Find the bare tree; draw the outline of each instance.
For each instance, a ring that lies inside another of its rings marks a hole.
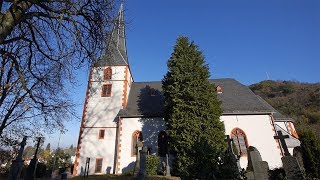
[[[103,50],[106,34],[110,29],[114,15],[114,0],[0,0],[0,57],[1,61],[0,84],[0,135],[2,140],[10,142],[14,137],[24,134],[42,133],[44,129],[47,132],[58,128],[60,130],[64,128],[63,121],[69,119],[73,112],[73,107],[67,92],[66,87],[67,83],[72,82],[74,69],[86,63],[94,61],[96,57],[100,57]]]

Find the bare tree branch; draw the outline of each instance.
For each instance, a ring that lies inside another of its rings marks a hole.
[[[107,34],[111,29],[115,15],[114,10],[115,1],[113,0],[35,0],[0,0],[0,91],[1,95],[0,100],[0,137],[9,141],[13,137],[25,134],[40,133],[44,130],[51,131],[56,128],[63,129],[63,122],[71,118],[74,114],[73,104],[71,100],[65,85],[73,81],[73,75],[74,69],[84,64],[88,64],[96,59],[96,57],[100,57],[103,50]]]

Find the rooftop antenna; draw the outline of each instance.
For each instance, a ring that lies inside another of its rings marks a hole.
[[[267,80],[270,80],[268,73],[266,71]]]

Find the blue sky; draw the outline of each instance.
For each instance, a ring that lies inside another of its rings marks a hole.
[[[212,78],[223,78],[227,77],[234,78],[246,85],[252,84],[266,79],[279,80],[292,80],[306,82],[320,82],[320,0],[223,0],[218,1],[214,0],[199,1],[177,0],[145,1],[137,0],[135,1],[126,1],[124,5],[125,11],[128,56],[131,70],[135,81],[158,81],[162,79],[167,70],[166,63],[172,52],[176,38],[180,35],[187,36],[198,45],[203,52],[209,65]],[[70,90],[76,103],[78,116],[81,117],[88,75],[88,69],[83,69],[77,74],[78,86]],[[60,145],[65,146],[76,145],[80,124],[80,119],[75,119],[66,126],[68,130],[61,138]],[[54,134],[46,142],[51,142],[52,146],[57,146],[58,135]]]

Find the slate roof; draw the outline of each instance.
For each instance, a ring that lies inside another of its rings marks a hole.
[[[285,118],[270,105],[265,101],[261,98],[253,93],[248,87],[240,83],[234,79],[226,78],[222,79],[213,79],[209,81],[217,86],[219,85],[222,89],[223,93],[217,95],[222,104],[223,114],[266,114],[273,113],[277,114],[279,118]],[[163,116],[163,105],[162,84],[160,81],[155,82],[133,82],[131,88],[126,109],[120,110],[119,115],[124,117],[141,116],[146,116],[159,117]],[[155,92],[154,96],[150,95],[150,88],[154,88]]]
[[[126,44],[125,29],[125,25],[123,8],[123,4],[121,4],[117,17],[115,21],[114,26],[112,32],[109,37],[108,42],[107,49],[106,49],[104,54],[98,61],[93,64],[93,66],[97,67],[101,66],[122,65],[128,65],[128,61]]]

